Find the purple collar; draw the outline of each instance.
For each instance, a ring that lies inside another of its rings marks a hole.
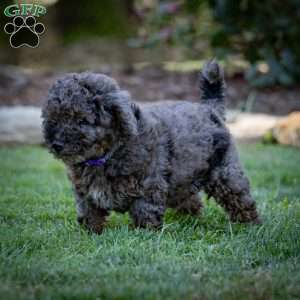
[[[99,157],[95,159],[90,159],[83,162],[83,164],[87,166],[98,167],[104,166],[106,162],[110,159],[117,149],[119,149],[121,145],[121,142],[117,142],[114,147],[108,152],[103,156]]]
[[[106,163],[107,159],[106,160],[105,156],[104,156],[96,159],[93,159],[87,160],[83,163],[87,166],[102,166]]]

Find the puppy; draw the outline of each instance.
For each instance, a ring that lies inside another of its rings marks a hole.
[[[101,233],[107,217],[112,210],[123,213],[128,211],[136,227],[161,227],[166,207],[174,208],[183,213],[198,214],[202,206],[198,193],[203,190],[217,201],[228,213],[232,221],[255,223],[260,223],[255,203],[250,194],[249,183],[241,167],[233,139],[224,123],[225,114],[224,97],[225,84],[221,67],[214,61],[208,61],[200,75],[201,98],[198,103],[182,102],[147,105],[140,107],[131,100],[129,94],[120,88],[115,80],[104,75],[91,73],[70,74],[57,81],[50,90],[42,113],[45,142],[51,153],[65,163],[73,188],[77,207],[78,221],[92,232]]]

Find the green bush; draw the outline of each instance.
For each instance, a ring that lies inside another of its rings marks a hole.
[[[300,0],[288,0],[284,1],[272,0],[259,1],[255,0],[199,0],[177,1],[147,1],[148,7],[141,5],[146,1],[136,1],[142,22],[140,38],[136,44],[151,47],[162,42],[172,45],[180,46],[185,45],[190,54],[203,54],[203,40],[209,40],[214,51],[218,57],[225,57],[229,54],[241,54],[251,65],[245,76],[255,85],[262,86],[278,84],[285,85],[295,84],[300,78]]]
[[[177,47],[186,50],[185,54],[190,57],[198,57],[206,52],[209,48],[209,43],[210,37],[213,32],[212,15],[207,0],[170,1],[149,1],[135,0],[135,7],[141,23],[138,29],[138,38],[130,40],[130,45],[136,47],[144,47],[151,48],[160,44],[164,44]]]
[[[215,20],[222,25],[217,32],[212,35],[212,46],[216,48],[219,54],[225,55],[230,52],[242,53],[252,66],[247,73],[247,77],[253,83],[257,85],[270,85],[278,83],[285,85],[295,84],[300,78],[300,0],[288,0],[284,1],[272,0],[259,1],[255,0],[210,0],[209,2],[214,14]],[[265,61],[268,67],[263,70],[259,69],[258,64],[261,60]]]

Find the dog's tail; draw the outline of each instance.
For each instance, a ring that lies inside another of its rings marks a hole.
[[[224,96],[225,89],[225,85],[224,74],[223,70],[217,62],[214,59],[207,62],[200,73],[200,82],[201,98],[201,102],[212,106],[219,114],[225,120],[225,94]]]

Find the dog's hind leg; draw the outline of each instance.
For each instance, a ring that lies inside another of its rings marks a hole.
[[[175,209],[178,213],[191,215],[196,216],[201,214],[201,211],[203,207],[203,205],[201,201],[200,196],[197,192],[196,194],[189,195],[176,201],[176,205],[174,205],[174,199],[172,199],[173,205],[170,206],[170,207]]]
[[[250,191],[249,182],[242,169],[234,145],[231,144],[225,154],[220,164],[214,168],[214,169],[211,173],[210,178],[204,187],[205,192],[210,196],[212,196],[228,213],[233,222],[249,223],[260,224],[261,222],[257,211],[255,202],[252,197]]]
[[[150,202],[145,199],[137,199],[132,205],[130,210],[130,214],[133,219],[135,226],[137,227],[148,228],[146,227],[153,228],[159,228],[162,226],[163,222],[163,218],[165,210],[165,205],[162,203],[156,203]]]

